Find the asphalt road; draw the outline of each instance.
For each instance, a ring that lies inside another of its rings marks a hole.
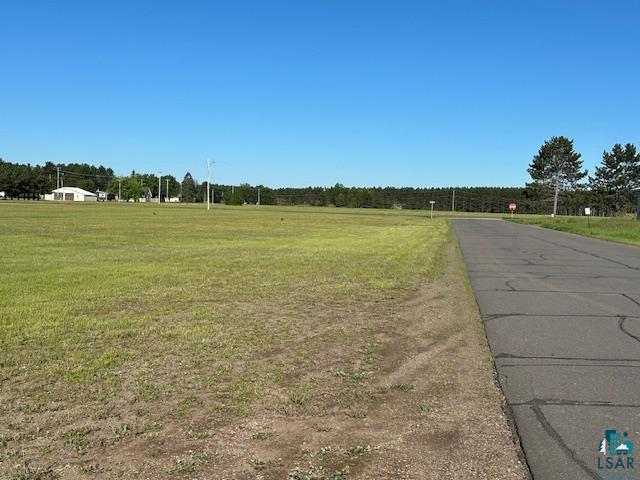
[[[513,415],[526,459],[534,480],[635,479],[640,479],[640,332],[640,248],[492,219],[453,219],[453,224],[458,237],[495,361],[499,380]],[[598,452],[607,429],[618,430],[621,439],[630,440],[636,450],[630,454],[611,455]],[[629,457],[634,460],[634,468],[620,468],[618,458],[628,467]],[[605,468],[609,456],[617,469],[599,468],[598,461]]]

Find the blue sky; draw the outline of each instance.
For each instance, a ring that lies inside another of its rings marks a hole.
[[[542,142],[553,134],[572,137],[590,172],[612,143],[640,143],[639,1],[526,1],[522,0],[380,1],[319,0],[275,1],[41,1],[3,0],[0,4],[0,158],[19,163],[82,162],[112,166],[120,175],[135,171],[161,171],[182,177],[187,170],[203,181],[208,156],[215,160],[213,181],[288,186],[344,184],[366,186],[522,185],[527,180],[526,167]]]

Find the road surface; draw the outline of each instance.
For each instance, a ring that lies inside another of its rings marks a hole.
[[[453,225],[458,237],[495,361],[499,380],[513,415],[526,459],[535,480],[640,479],[640,331],[640,248],[492,219],[453,219]],[[606,430],[617,430],[623,445],[630,439],[636,452],[610,452],[609,442],[605,442],[605,453],[599,453]],[[607,469],[607,457],[616,468]]]

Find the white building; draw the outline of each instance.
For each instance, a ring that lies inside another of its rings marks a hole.
[[[97,201],[97,196],[96,194],[77,187],[62,187],[57,189],[53,190],[51,194],[45,195],[45,200],[68,201],[91,201]]]

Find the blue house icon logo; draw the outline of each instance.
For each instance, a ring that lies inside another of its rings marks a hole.
[[[634,445],[632,441],[628,439],[628,432],[621,432],[611,429],[606,429],[603,437],[599,444],[597,466],[599,470],[622,471],[635,470],[634,459],[633,455],[634,451]]]

